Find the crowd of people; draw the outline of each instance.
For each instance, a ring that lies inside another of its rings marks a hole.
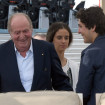
[[[46,90],[69,91],[74,91],[78,93],[82,93],[83,95],[83,105],[96,105],[96,99],[95,97],[96,93],[101,93],[105,92],[105,52],[104,54],[105,48],[105,15],[103,12],[102,8],[95,6],[93,6],[86,9],[81,9],[77,12],[76,17],[78,20],[78,33],[82,35],[84,40],[84,43],[91,43],[87,48],[82,51],[80,64],[79,66],[76,62],[69,59],[64,56],[65,50],[69,47],[72,42],[73,36],[72,32],[70,28],[66,23],[60,22],[56,22],[50,25],[50,26],[47,32],[42,38],[41,34],[41,39],[35,35],[35,37],[32,36],[33,28],[32,23],[29,17],[29,16],[24,13],[16,13],[14,14],[9,18],[7,26],[9,34],[10,34],[11,38],[10,40],[0,45],[0,93],[9,92],[27,92],[41,90]]]

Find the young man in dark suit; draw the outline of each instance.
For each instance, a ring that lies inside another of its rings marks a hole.
[[[105,92],[105,15],[100,7],[92,7],[85,9],[81,9],[77,14],[78,22],[79,30],[78,28],[78,33],[80,33],[83,37],[85,43],[91,43],[87,48],[82,51],[81,56],[81,60],[79,74],[79,79],[77,85],[77,92],[79,93],[83,93],[83,97],[84,105],[96,105],[96,93],[101,93]]]

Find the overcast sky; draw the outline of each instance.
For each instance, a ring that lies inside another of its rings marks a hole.
[[[85,1],[85,6],[83,7],[88,8],[91,6],[99,6],[99,0],[75,0],[75,6],[72,8],[75,9],[78,4],[82,1]]]

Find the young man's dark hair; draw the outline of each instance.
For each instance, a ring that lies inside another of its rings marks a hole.
[[[94,27],[94,25],[96,25],[96,29],[95,30],[99,35],[103,35],[105,32],[105,16],[103,12],[103,9],[99,7],[89,7],[91,8],[84,9],[80,9],[76,16],[77,18],[81,20],[82,24],[83,22],[87,28],[90,29]]]

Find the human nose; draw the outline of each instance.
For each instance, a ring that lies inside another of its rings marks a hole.
[[[78,30],[79,35],[81,32],[79,27]]]
[[[62,42],[64,43],[65,42],[65,38],[62,38]]]
[[[21,39],[25,39],[23,38],[25,37],[23,32],[21,32],[19,36]]]

